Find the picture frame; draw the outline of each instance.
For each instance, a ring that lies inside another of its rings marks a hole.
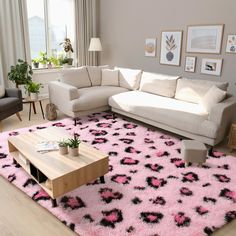
[[[222,67],[223,60],[221,59],[217,59],[203,58],[202,60],[201,69],[201,73],[204,74],[220,76],[221,75]]]
[[[227,38],[226,51],[228,53],[236,53],[236,35],[235,35],[230,34],[230,36],[229,34]]]
[[[220,25],[210,25],[192,26],[188,26],[187,33],[187,35],[186,52],[195,53],[205,53],[220,54],[221,50],[222,40],[224,25],[222,24]]]
[[[186,56],[185,61],[185,71],[188,72],[194,73],[195,72],[196,64],[196,57],[190,56]]]
[[[180,30],[178,31],[162,31],[161,36],[161,41],[160,60],[160,64],[179,66],[180,66],[181,53],[182,39],[182,31]]]
[[[148,57],[156,57],[156,38],[146,38],[145,43],[145,56]]]

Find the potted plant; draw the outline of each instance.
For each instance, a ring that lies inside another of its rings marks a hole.
[[[63,140],[64,141],[59,141],[58,145],[59,147],[59,153],[62,155],[64,155],[68,153],[68,142]]]
[[[38,58],[34,58],[33,60],[32,58],[32,61],[34,68],[39,68],[39,59]]]
[[[40,90],[40,88],[42,88],[43,87],[41,83],[32,82],[32,81],[28,83],[24,86],[26,90],[30,96],[31,99],[33,100],[37,100],[38,98],[38,94]]]
[[[30,65],[25,61],[21,59],[18,59],[18,63],[14,66],[11,66],[11,69],[9,73],[8,74],[8,79],[14,82],[15,83],[17,88],[18,88],[18,85],[26,84],[32,80],[33,70],[32,71],[32,66]]]
[[[48,61],[51,66],[52,69],[53,65],[55,67],[59,67],[60,66],[59,59],[55,58],[57,57],[52,56],[48,58]]]
[[[72,65],[73,61],[73,57],[72,59],[71,54],[72,53],[74,52],[72,46],[71,42],[69,38],[65,38],[63,42],[59,44],[62,45],[64,50],[66,54],[66,57],[68,61],[68,65]]]
[[[79,150],[79,145],[81,141],[74,135],[74,138],[70,139],[69,138],[67,143],[69,148],[68,151],[69,149],[69,155],[72,156],[78,156]]]
[[[42,67],[45,68],[46,68],[46,67],[48,60],[46,53],[47,52],[44,52],[40,51],[38,60],[41,65],[42,63]]]

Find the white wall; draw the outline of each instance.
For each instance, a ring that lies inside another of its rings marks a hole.
[[[127,67],[139,68],[147,71],[181,75],[188,78],[195,79],[205,79],[227,81],[230,83],[229,91],[236,95],[236,54],[229,54],[225,53],[227,34],[236,34],[236,13],[235,15],[236,4],[236,0],[188,0],[169,1],[163,0],[100,0],[100,17],[99,22],[100,28],[99,30],[103,48],[103,52],[100,53],[100,64],[108,64]],[[206,24],[225,24],[222,47],[222,51],[221,55],[209,54],[185,53],[187,25],[204,25]],[[160,36],[162,30],[183,30],[183,34],[181,64],[180,68],[177,66],[159,65],[160,43]],[[205,75],[200,73],[201,62],[202,58],[223,58],[222,76],[220,77]],[[144,46],[145,38],[157,38],[157,58],[144,57]],[[196,73],[189,73],[184,71],[185,56],[197,56]]]

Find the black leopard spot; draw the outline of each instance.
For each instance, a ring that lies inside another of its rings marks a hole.
[[[136,136],[135,132],[129,132],[125,134],[127,135],[125,136]]]
[[[0,159],[3,159],[7,157],[7,154],[3,153],[0,153]]]
[[[117,156],[119,154],[116,152],[112,151],[107,154],[110,156]]]
[[[130,201],[134,202],[132,203],[136,205],[142,203],[142,200],[137,197],[134,198]]]
[[[123,194],[119,192],[114,192],[113,189],[109,188],[101,188],[99,191],[101,199],[105,202],[108,203],[112,202],[114,200],[120,200],[123,196]]]
[[[178,168],[184,168],[185,166],[185,164],[183,160],[179,158],[171,158],[170,162],[171,160],[171,164],[172,163]]]
[[[153,144],[154,142],[154,141],[148,138],[144,138],[144,142],[148,144]]]
[[[189,189],[186,187],[182,187],[180,190],[180,194],[184,196],[192,196],[193,194],[193,192]]]
[[[200,215],[204,215],[208,213],[209,211],[205,208],[201,206],[197,206],[195,209],[196,212]]]
[[[111,181],[116,182],[116,183],[126,185],[124,184],[129,184],[130,180],[131,182],[131,177],[129,176],[127,176],[123,174],[117,174],[111,177]]]
[[[130,123],[126,123],[122,126],[126,129],[135,129],[137,126],[138,125]]]
[[[97,144],[102,144],[107,142],[108,140],[104,138],[96,138],[92,141],[92,145]]]
[[[191,183],[195,181],[199,181],[198,175],[196,173],[192,172],[188,172],[183,174],[181,175],[183,175],[182,182],[190,182]]]
[[[99,130],[91,129],[89,131],[92,135],[97,136],[103,136],[107,134],[107,131],[103,130]]]
[[[76,196],[77,197],[64,196],[60,199],[62,200],[60,201],[63,205],[64,209],[70,208],[72,210],[86,207],[85,203],[82,200],[82,199]]]
[[[214,204],[215,204],[217,200],[213,198],[209,197],[203,197],[203,201],[206,202],[210,202]]]
[[[216,179],[220,182],[225,183],[229,183],[231,179],[225,175],[217,174],[212,175],[217,178]]]
[[[159,196],[154,199],[149,199],[153,204],[158,205],[165,205],[166,203],[165,199],[163,197]]]
[[[173,146],[175,143],[172,141],[166,141],[164,142],[166,146]]]
[[[121,138],[123,139],[118,139],[121,141],[127,144],[130,144],[134,142],[134,140],[133,139]]]
[[[139,161],[129,157],[123,157],[125,158],[121,159],[120,164],[125,165],[136,165],[140,162]]]
[[[155,223],[159,223],[164,216],[162,213],[158,212],[141,212],[140,215],[140,217],[144,222],[153,224]]]
[[[230,222],[235,219],[236,219],[236,211],[230,211],[226,213],[225,216],[225,221],[229,223]]]
[[[160,172],[160,169],[161,171],[164,167],[158,164],[154,164],[149,163],[144,165],[146,166],[145,167],[151,170],[152,171],[156,172]]]
[[[101,225],[107,227],[115,228],[115,225],[118,223],[123,221],[123,218],[122,211],[116,208],[113,209],[109,211],[102,211],[103,217],[101,221],[100,222]]]
[[[140,151],[139,151],[134,148],[130,146],[130,147],[125,148],[125,152],[134,154],[138,154],[142,152]]]
[[[232,191],[226,188],[222,189],[219,195],[221,197],[223,197],[234,202],[235,204],[236,202],[236,192],[234,191]]]
[[[148,177],[147,176],[146,181],[150,187],[157,189],[161,187],[162,187],[167,184],[167,181],[165,179],[161,178],[159,179],[153,176],[149,176],[151,177]]]
[[[178,212],[175,216],[174,214],[174,218],[175,222],[178,227],[188,227],[190,225],[191,221],[192,220],[188,217],[184,215],[186,214],[182,212]]]
[[[85,214],[83,217],[83,219],[88,220],[89,224],[90,223],[94,222],[94,219],[92,218],[90,214]]]

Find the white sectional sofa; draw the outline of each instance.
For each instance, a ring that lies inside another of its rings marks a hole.
[[[118,80],[117,85],[114,81],[110,84],[116,84],[116,86],[111,86],[103,81],[106,71],[105,67],[84,67],[76,69],[64,70],[59,81],[51,82],[49,85],[50,100],[64,113],[74,118],[94,112],[108,110],[111,106],[112,111],[178,134],[189,138],[198,140],[213,146],[223,140],[228,131],[231,124],[235,119],[236,103],[236,98],[226,94],[228,84],[223,82],[184,79],[178,76],[174,76],[143,72],[136,70],[121,68],[116,68]],[[216,100],[212,104],[211,100],[206,109],[202,104],[209,96]],[[111,81],[114,80],[114,74],[111,70]]]

